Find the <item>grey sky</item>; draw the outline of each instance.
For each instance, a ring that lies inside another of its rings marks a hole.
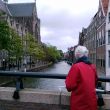
[[[78,42],[79,32],[81,31],[82,27],[87,27],[89,24],[92,18],[97,11],[98,10],[98,6],[99,0],[36,0],[36,1],[38,16],[41,20],[41,38],[42,42],[49,43],[55,46],[57,46],[57,48],[63,50],[63,51],[67,51],[67,48],[76,45]],[[34,2],[34,0],[9,0],[9,2]]]

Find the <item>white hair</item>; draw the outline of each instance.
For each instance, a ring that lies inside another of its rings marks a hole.
[[[88,49],[84,46],[78,46],[77,48],[76,46],[75,52],[75,56],[76,58],[80,58],[84,56],[88,57],[88,53],[89,53]]]

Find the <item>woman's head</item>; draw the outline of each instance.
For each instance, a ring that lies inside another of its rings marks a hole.
[[[89,53],[88,49],[84,46],[77,46],[75,50],[75,57],[76,59],[80,58],[84,56],[88,57],[88,53]]]

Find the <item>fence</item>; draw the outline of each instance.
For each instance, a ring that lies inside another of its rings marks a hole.
[[[20,72],[6,71],[0,71],[0,76],[4,76],[13,77],[11,76],[16,77],[16,89],[19,90],[24,88],[23,85],[22,78],[24,77],[39,78],[44,78],[59,79],[65,79],[67,75],[68,74],[63,74],[53,73],[39,72]],[[110,82],[110,77],[100,76],[98,77],[98,81],[105,82]],[[110,93],[110,91],[102,90],[98,90],[97,88],[97,92],[104,93],[102,94]]]
[[[20,72],[6,71],[0,71],[0,76],[2,76],[15,77],[16,79],[16,89],[13,96],[14,99],[19,99],[20,98],[19,93],[20,90],[24,88],[22,78],[24,77],[39,78],[44,78],[59,79],[65,79],[67,74],[63,74],[53,73],[37,72]],[[98,77],[98,81],[105,82],[110,82],[110,77],[100,76]],[[102,94],[110,94],[110,91],[103,90],[99,89],[96,89],[96,92]]]

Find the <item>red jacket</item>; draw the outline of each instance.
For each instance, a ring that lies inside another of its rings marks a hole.
[[[78,62],[80,63],[77,63],[73,65],[72,66],[67,76],[65,81],[67,90],[70,92],[71,90],[71,97],[70,102],[71,110],[97,110],[97,101],[95,89],[96,85],[97,77],[95,66],[93,64],[89,65],[82,62]]]

